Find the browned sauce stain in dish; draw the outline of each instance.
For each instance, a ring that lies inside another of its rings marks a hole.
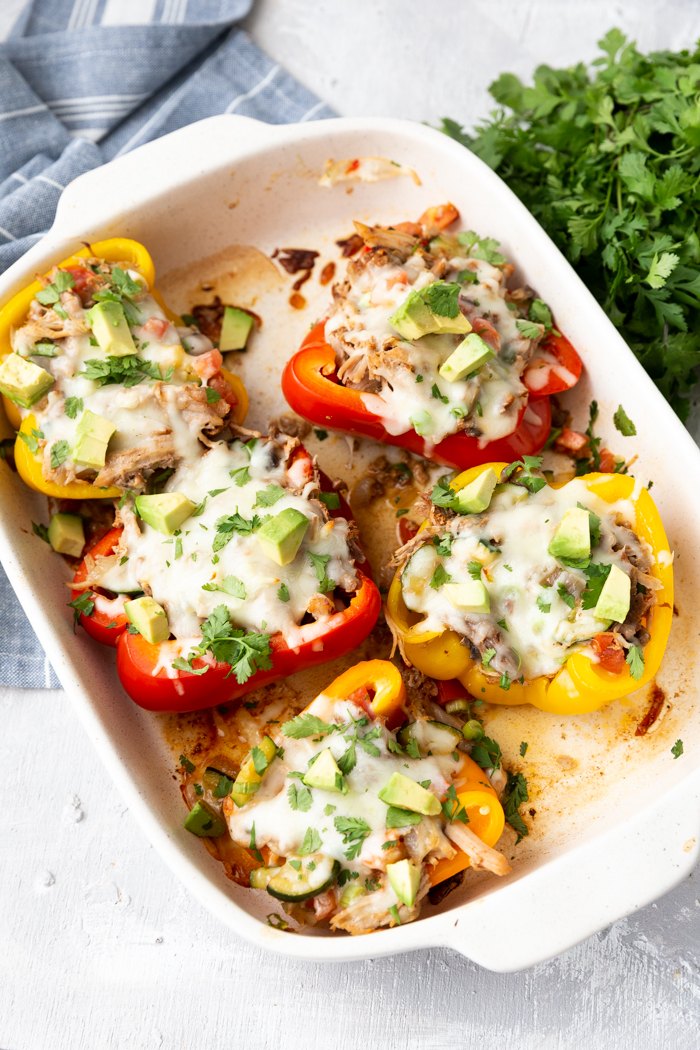
[[[319,283],[322,285],[326,285],[334,278],[336,267],[335,263],[331,261],[324,266],[319,278]]]
[[[302,270],[312,270],[319,255],[319,252],[308,249],[285,248],[276,250],[272,258],[277,258],[281,266],[290,274],[294,274]]]
[[[311,270],[307,268],[302,274],[294,283],[292,287],[294,291],[299,291],[303,285],[305,283],[310,279],[311,275]]]
[[[645,735],[650,727],[654,724],[660,713],[665,699],[665,695],[662,689],[658,686],[656,682],[653,682],[651,700],[649,708],[643,718],[639,723],[635,731],[635,736],[641,736]]]
[[[306,299],[302,295],[297,292],[293,292],[289,299],[289,303],[293,308],[298,310],[303,309],[306,305]]]
[[[361,236],[356,233],[345,239],[336,240],[336,244],[341,250],[343,258],[348,258],[354,255],[365,245]]]

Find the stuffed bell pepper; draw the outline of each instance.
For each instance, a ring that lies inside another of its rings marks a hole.
[[[328,923],[332,930],[358,934],[415,920],[430,889],[472,865],[502,876],[511,870],[506,858],[494,848],[504,828],[504,811],[489,777],[468,755],[472,745],[466,741],[457,719],[411,708],[398,667],[388,661],[372,660],[352,667],[333,682],[300,714],[260,737],[234,776],[212,767],[207,756],[191,767],[184,794],[191,808],[184,827],[200,836],[229,836],[248,859],[238,857],[238,871],[248,869],[250,886],[267,894],[269,900],[300,924]]]
[[[540,709],[565,714],[588,713],[643,686],[658,672],[671,627],[673,603],[672,558],[659,514],[646,488],[623,474],[589,474],[559,486],[548,485],[534,456],[519,462],[484,465],[438,483],[425,503],[428,516],[416,535],[395,554],[397,570],[388,598],[388,618],[404,659],[435,679],[459,679],[473,697],[500,704],[531,703]]]
[[[135,241],[113,238],[77,252],[17,295],[0,311],[0,387],[8,419],[18,432],[14,461],[23,480],[32,488],[60,499],[89,499],[119,496],[124,488],[142,492],[154,470],[172,467],[203,452],[204,446],[228,424],[242,424],[247,410],[247,395],[239,379],[221,369],[222,355],[207,338],[167,309],[154,286],[154,268],[146,249]]]
[[[379,590],[360,566],[369,569],[356,540],[349,511],[296,439],[253,438],[249,440],[218,441],[196,459],[184,461],[167,480],[162,493],[125,494],[118,507],[116,526],[85,559],[73,581],[75,615],[94,638],[117,646],[117,670],[126,692],[139,705],[150,710],[187,711],[224,703],[297,671],[341,657],[361,643],[372,630],[380,610]]]
[[[388,228],[355,223],[361,253],[348,264],[347,278],[333,289],[334,301],[329,316],[312,330],[283,373],[283,393],[293,409],[313,423],[400,446],[435,461],[461,469],[489,461],[535,454],[543,447],[550,431],[551,416],[548,395],[573,387],[581,373],[581,359],[566,338],[553,328],[550,310],[529,288],[509,290],[506,283],[513,271],[495,242],[470,231],[452,235],[443,229],[460,216],[452,205],[429,209],[418,222]]]

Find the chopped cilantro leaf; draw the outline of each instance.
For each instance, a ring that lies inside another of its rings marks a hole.
[[[518,835],[516,845],[530,832],[519,812],[519,807],[529,800],[527,781],[521,772],[514,774],[509,772],[506,789],[504,793],[502,802],[506,820]]]
[[[570,594],[563,583],[560,583],[557,588],[558,595],[570,609],[574,609],[576,600],[574,595]]]
[[[524,757],[527,751],[529,746],[528,743],[523,741],[524,742],[521,742],[519,750],[521,757]]]
[[[336,725],[326,723],[316,716],[308,713],[295,716],[292,720],[285,722],[282,726],[282,733],[289,738],[299,739],[317,735],[331,733],[336,729]]]
[[[430,581],[430,587],[436,590],[440,588],[443,585],[451,581],[452,577],[446,571],[442,565],[438,565],[435,569]]]
[[[224,592],[238,599],[246,599],[246,589],[244,583],[233,575],[229,575],[219,582],[211,582],[201,586],[204,591],[219,591]]]
[[[290,806],[294,811],[299,810],[306,813],[312,805],[313,799],[311,792],[306,786],[297,785],[296,783],[292,783],[288,789],[287,795]]]
[[[385,825],[387,829],[406,827],[415,824],[419,824],[423,818],[420,814],[395,806],[389,806],[387,810]]]
[[[684,748],[682,740],[678,739],[670,750],[676,760],[680,755],[684,753]]]
[[[287,584],[281,583],[278,589],[277,594],[278,599],[284,602],[288,602],[290,599],[290,593]]]
[[[630,669],[630,675],[636,682],[644,675],[644,657],[642,649],[635,645],[631,645],[627,652],[626,661]]]
[[[536,603],[537,606],[540,611],[545,614],[549,613],[551,609],[551,602],[546,602],[543,595],[539,595],[537,598]]]
[[[451,318],[456,318],[460,312],[458,301],[460,289],[459,284],[436,281],[422,289],[419,294],[435,315]]]
[[[629,418],[620,404],[613,417],[613,421],[616,428],[623,436],[633,436],[637,433],[635,425]]]
[[[187,775],[190,775],[196,768],[194,764],[182,753],[179,757],[180,766],[182,767]]]
[[[316,852],[321,848],[322,842],[320,835],[316,829],[309,827],[306,831],[301,845],[297,852],[301,856],[306,856]]]
[[[278,485],[274,484],[270,484],[263,490],[259,490],[256,494],[256,501],[253,506],[255,507],[259,506],[270,507],[274,505],[277,501],[285,495],[285,489]]]
[[[49,545],[50,543],[48,532],[48,528],[42,524],[39,524],[32,521],[32,528],[35,535],[36,535]]]
[[[75,397],[70,397],[65,400],[64,409],[65,413],[68,418],[73,419],[77,417],[78,413],[83,411],[83,399]]]
[[[339,816],[334,818],[334,825],[339,834],[343,837],[343,844],[350,846],[344,853],[347,860],[354,860],[360,854],[363,841],[371,832],[371,828],[363,818]]]
[[[500,762],[502,755],[499,745],[491,738],[485,737],[477,743],[472,746],[471,757],[481,768],[485,769],[492,768],[496,769],[500,768]]]

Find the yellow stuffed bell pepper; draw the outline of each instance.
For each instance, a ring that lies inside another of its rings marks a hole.
[[[122,491],[115,487],[97,488],[89,481],[78,481],[60,485],[44,478],[40,458],[35,455],[37,422],[33,414],[27,415],[23,421],[17,405],[4,395],[2,399],[7,420],[18,434],[14,451],[15,463],[19,474],[29,487],[48,496],[73,500],[118,497]],[[125,238],[114,238],[92,244],[90,248],[84,248],[58,264],[59,269],[79,265],[82,259],[96,257],[111,263],[126,262],[144,278],[151,293],[170,321],[178,325],[184,324],[181,318],[167,307],[158,291],[153,287],[155,272],[152,260],[146,248],[136,241]],[[33,299],[42,286],[38,279],[13,297],[0,311],[0,361],[12,353],[11,330],[24,324]],[[221,372],[231,388],[238,402],[233,414],[235,423],[242,425],[246,419],[249,403],[246,389],[239,377],[222,368]]]
[[[422,628],[420,614],[409,611],[402,597],[401,572],[396,573],[387,598],[387,611],[406,660],[428,676],[441,680],[458,679],[475,698],[508,706],[529,703],[540,709],[560,714],[581,714],[595,710],[642,687],[652,679],[659,669],[669,636],[673,613],[673,584],[672,559],[661,518],[648,492],[627,475],[592,473],[579,478],[592,494],[610,505],[622,499],[631,502],[636,516],[635,533],[649,544],[655,559],[652,571],[660,586],[645,626],[650,637],[643,649],[644,671],[638,679],[633,678],[627,663],[618,674],[608,671],[582,652],[573,653],[558,673],[522,681],[512,681],[507,691],[485,673],[482,665],[472,660],[469,647],[461,644],[461,636],[453,630],[435,631]],[[493,469],[498,478],[507,463],[490,463],[462,472],[449,485],[456,493],[488,470]]]

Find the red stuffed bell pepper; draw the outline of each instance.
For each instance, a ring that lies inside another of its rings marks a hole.
[[[480,239],[471,231],[452,236],[443,229],[459,215],[451,206],[427,211],[418,223],[388,229],[355,223],[365,248],[349,265],[348,278],[337,290],[331,315],[314,327],[284,370],[282,388],[289,405],[311,423],[393,444],[440,463],[462,470],[500,457],[510,460],[541,451],[552,427],[549,395],[572,387],[581,375],[581,360],[569,341],[552,328],[551,312],[541,300],[529,298],[525,290],[510,292],[505,283],[513,271],[490,238]]]
[[[117,644],[117,669],[126,692],[139,706],[156,711],[188,711],[224,703],[293,673],[336,659],[357,647],[372,630],[382,605],[378,591],[369,574],[369,565],[355,545],[349,507],[324,475],[316,475],[308,453],[300,445],[288,452],[277,441],[262,439],[218,445],[202,456],[195,469],[183,467],[168,480],[168,507],[186,502],[188,517],[166,530],[158,497],[139,496],[119,512],[125,530],[115,529],[91,552],[92,558],[117,552],[146,594],[129,602],[117,618],[114,593],[100,583],[99,564],[90,577],[91,587],[78,597],[77,616],[90,635],[105,644]],[[280,522],[287,523],[297,522],[296,548],[280,559]],[[151,624],[142,622],[132,608],[143,609],[145,603],[159,612],[162,637],[149,636]],[[74,582],[84,582],[89,566],[84,562]],[[226,478],[229,485],[207,488],[216,477]],[[178,489],[187,480],[192,501]],[[199,490],[196,470],[204,476]]]
[[[68,604],[73,608],[75,619],[93,639],[105,645],[116,647],[120,637],[128,623],[124,610],[125,597],[116,594],[103,587],[85,588],[85,582],[91,567],[97,559],[110,556],[118,545],[122,532],[120,527],[111,530],[92,547],[75,573],[73,581],[73,600]]]

